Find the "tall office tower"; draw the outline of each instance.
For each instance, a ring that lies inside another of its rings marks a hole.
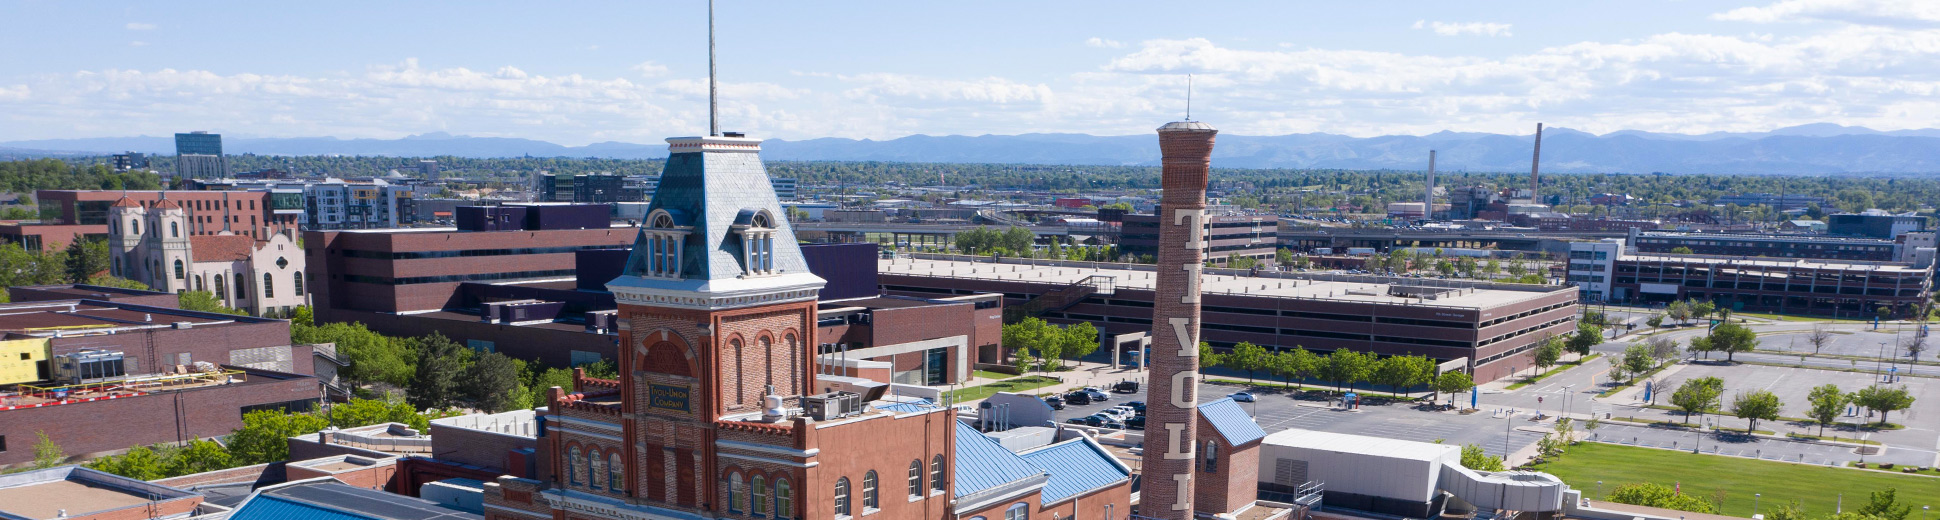
[[[1140,511],[1141,516],[1169,520],[1193,519],[1195,444],[1197,424],[1198,344],[1201,320],[1200,273],[1206,257],[1202,246],[1210,156],[1217,130],[1202,122],[1184,121],[1169,123],[1158,129],[1163,158],[1160,238],[1157,258],[1158,272],[1153,319],[1154,328],[1148,406],[1147,449],[1142,463],[1145,476]]]
[[[223,178],[228,176],[228,171],[222,148],[221,135],[202,131],[175,134],[177,152],[176,177],[198,179]]]

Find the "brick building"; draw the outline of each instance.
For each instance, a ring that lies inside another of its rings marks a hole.
[[[107,520],[142,520],[183,518],[197,513],[204,497],[199,493],[124,477],[78,466],[62,466],[0,476],[0,518],[15,519]]]
[[[1208,213],[1204,218],[1202,235],[1206,260],[1224,264],[1232,255],[1265,260],[1273,258],[1278,242],[1278,218],[1270,215],[1214,214]],[[1159,249],[1159,217],[1155,214],[1124,214],[1119,249],[1128,255],[1155,255]]]
[[[1899,245],[1892,239],[1818,236],[1812,235],[1765,235],[1732,233],[1656,232],[1632,230],[1626,243],[1633,253],[1672,253],[1679,248],[1688,248],[1691,254],[1752,257],[1795,258],[1889,262],[1899,258]]]

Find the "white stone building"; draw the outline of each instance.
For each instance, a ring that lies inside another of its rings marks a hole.
[[[173,292],[208,291],[225,305],[257,315],[273,312],[280,316],[307,302],[304,256],[293,231],[261,233],[267,239],[259,240],[227,230],[213,235],[191,235],[187,215],[179,204],[165,198],[147,208],[125,196],[109,209],[110,272],[114,275],[147,284],[155,290]]]

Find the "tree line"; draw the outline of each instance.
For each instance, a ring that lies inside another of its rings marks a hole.
[[[1250,383],[1257,372],[1264,372],[1281,378],[1283,386],[1291,387],[1294,380],[1315,380],[1333,383],[1338,392],[1360,383],[1388,386],[1391,393],[1399,397],[1404,390],[1425,387],[1439,393],[1453,394],[1466,391],[1475,385],[1469,373],[1450,371],[1437,374],[1437,364],[1426,356],[1402,355],[1382,357],[1376,354],[1346,349],[1337,349],[1323,356],[1301,346],[1275,351],[1247,342],[1238,343],[1226,353],[1219,352],[1203,341],[1199,347],[1199,363],[1202,368],[1220,367],[1246,373]]]

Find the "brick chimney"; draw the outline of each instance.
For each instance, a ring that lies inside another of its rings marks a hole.
[[[1162,154],[1162,195],[1158,213],[1161,224],[1152,337],[1151,380],[1148,401],[1147,449],[1141,466],[1144,477],[1140,513],[1146,517],[1169,520],[1191,520],[1194,516],[1193,474],[1197,425],[1198,344],[1201,310],[1199,280],[1205,260],[1204,227],[1210,156],[1217,130],[1203,122],[1185,121],[1169,123],[1158,129]]]

